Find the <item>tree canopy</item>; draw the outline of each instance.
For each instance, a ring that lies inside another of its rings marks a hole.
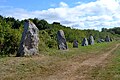
[[[97,30],[89,30],[91,29],[85,30],[75,29],[71,29],[71,27],[64,26],[62,25],[58,22],[54,22],[51,24],[50,24],[45,20],[40,20],[37,18],[33,18],[35,19],[28,19],[30,20],[38,27],[39,31],[40,45],[39,43],[40,49],[38,50],[44,50],[46,48],[56,48],[57,46],[57,41],[56,39],[57,31],[61,29],[64,31],[67,42],[71,43],[75,40],[77,40],[80,44],[83,38],[89,38],[90,34],[94,35],[93,36],[96,41],[100,38],[104,39],[107,35],[108,35],[115,40],[116,39],[120,38],[120,27],[116,27],[111,29],[102,28],[102,31],[101,32]],[[16,18],[11,17],[7,17],[7,18],[0,15],[0,55],[6,55],[15,54],[17,52],[19,45],[22,33],[23,32],[24,20],[20,21],[15,19]]]

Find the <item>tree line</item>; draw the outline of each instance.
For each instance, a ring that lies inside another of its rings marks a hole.
[[[44,19],[40,20],[37,18],[33,18],[35,19],[28,19],[30,20],[36,25],[39,30],[39,39],[40,37],[39,49],[40,51],[44,51],[47,48],[56,48],[57,46],[57,38],[56,40],[57,31],[61,29],[64,31],[66,39],[68,43],[72,43],[75,39],[76,40],[80,43],[81,43],[84,37],[88,38],[91,33],[96,41],[100,38],[103,39],[108,35],[113,39],[116,40],[118,40],[120,36],[120,28],[118,27],[117,27],[110,29],[102,28],[102,31],[101,32],[97,30],[92,30],[88,29],[86,30],[74,29],[70,27],[61,25],[59,22],[54,22],[51,24],[50,24],[45,20]],[[17,52],[19,45],[22,34],[24,27],[23,29],[24,24],[24,20],[21,21],[12,17],[4,17],[0,15],[0,55],[3,56],[10,56],[12,54],[18,53]]]

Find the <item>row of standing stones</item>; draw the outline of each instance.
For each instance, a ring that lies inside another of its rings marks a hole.
[[[94,38],[91,34],[89,38],[90,39],[84,38],[82,41],[81,47],[82,46],[94,45]],[[97,43],[107,42],[111,42],[113,40],[108,36],[107,35],[105,39],[98,39]],[[75,40],[73,42],[73,47],[78,48],[78,42],[79,41]]]
[[[35,25],[34,23],[29,20],[26,20],[24,24],[24,30],[22,34],[22,39],[21,37],[20,45],[18,51],[16,55],[18,57],[28,56],[31,55],[35,55],[39,53],[38,47],[39,43],[39,30]],[[57,33],[57,37],[58,47],[59,50],[64,50],[68,49],[68,46],[67,45],[65,36],[63,30],[59,30]],[[94,39],[92,35],[91,34],[89,38],[90,39],[84,38],[82,42],[82,46],[94,45]],[[78,44],[79,44],[77,40],[74,40],[73,42],[73,46],[74,48],[78,48]],[[111,41],[109,37],[110,36],[106,36],[105,40],[106,42],[110,42]],[[101,40],[98,40],[98,42],[103,42],[103,39],[99,39]]]

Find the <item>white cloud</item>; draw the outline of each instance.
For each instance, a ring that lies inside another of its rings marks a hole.
[[[44,19],[51,23],[55,21],[60,22],[61,22],[61,24],[72,27],[82,29],[99,29],[103,27],[109,28],[111,27],[120,26],[120,9],[120,5],[119,1],[113,0],[98,0],[95,2],[83,3],[77,4],[77,5],[73,7],[69,7],[69,5],[63,2],[60,2],[59,7],[55,8],[50,8],[47,10],[28,11],[26,10],[17,8],[17,9],[12,8],[8,9],[8,8],[0,11],[1,14],[5,16],[11,16],[20,19],[32,18],[36,17],[42,19]]]
[[[62,7],[68,7],[68,5],[66,3],[62,2],[60,2],[59,6]]]
[[[100,3],[101,4],[105,6],[107,8],[111,10],[115,10],[118,9],[119,5],[119,3],[115,0],[98,0]]]

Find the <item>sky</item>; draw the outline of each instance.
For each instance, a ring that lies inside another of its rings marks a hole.
[[[63,25],[68,26],[72,28],[81,29],[90,29],[101,30],[102,27],[107,28],[120,27],[120,0],[0,0],[0,15],[7,17],[13,17],[20,20],[31,18],[45,19],[46,20],[50,23],[56,22],[60,22]]]

